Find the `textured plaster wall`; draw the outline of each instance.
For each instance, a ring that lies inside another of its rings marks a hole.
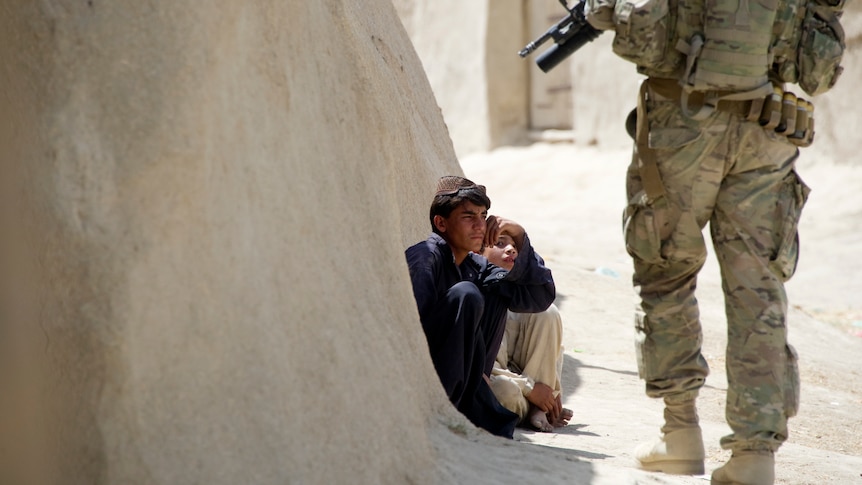
[[[427,209],[436,176],[461,172],[425,73],[389,1],[299,1],[197,2],[189,0],[38,1],[7,0],[0,9],[0,194],[0,480],[3,484],[428,483],[437,473],[428,430],[441,415],[458,421],[438,384],[420,330],[402,249],[428,233]]]

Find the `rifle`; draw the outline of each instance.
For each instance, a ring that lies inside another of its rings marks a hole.
[[[589,24],[585,18],[584,13],[585,1],[581,0],[570,9],[566,0],[559,0],[568,13],[565,17],[538,38],[529,43],[519,52],[519,56],[524,58],[549,39],[553,38],[555,44],[543,53],[536,59],[536,63],[543,72],[547,72],[584,45],[598,37],[603,31],[596,29]]]

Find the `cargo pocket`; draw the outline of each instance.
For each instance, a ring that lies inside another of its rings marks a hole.
[[[800,384],[798,366],[798,356],[794,348],[789,343],[786,347],[787,356],[786,359],[785,382],[785,413],[787,418],[791,418],[797,414],[800,401]]]
[[[775,229],[776,245],[774,254],[769,263],[770,269],[785,282],[791,278],[796,270],[799,254],[798,225],[802,210],[807,200],[810,190],[793,170],[784,180],[780,190],[777,206],[776,220],[778,225]]]
[[[652,264],[663,264],[665,260],[661,253],[662,240],[661,235],[665,220],[663,208],[666,208],[666,202],[664,198],[656,202],[649,201],[644,191],[640,190],[630,201],[623,213],[623,231],[626,249],[629,255],[642,262]]]
[[[680,217],[679,207],[668,203],[668,196],[662,197],[657,200],[650,200],[643,189],[632,196],[622,215],[622,225],[624,240],[627,252],[637,262],[658,265],[665,265],[668,258],[662,253],[663,243],[669,239]],[[649,147],[655,149],[659,159],[665,160],[688,145],[700,138],[700,132],[683,125],[687,120],[675,120],[671,118],[678,110],[673,103],[660,103],[649,112],[650,121],[657,119],[661,125],[673,127],[656,129],[649,133]]]

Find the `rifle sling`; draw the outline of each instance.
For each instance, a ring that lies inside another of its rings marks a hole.
[[[655,150],[649,147],[649,124],[646,111],[646,98],[648,94],[647,86],[649,81],[645,80],[641,85],[637,105],[636,142],[638,165],[645,193],[650,204],[664,197],[666,193],[662,183],[660,173],[657,166],[657,159]]]

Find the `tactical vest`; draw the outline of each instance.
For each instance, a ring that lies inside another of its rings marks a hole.
[[[653,77],[678,79],[682,87],[689,92],[723,92],[726,99],[751,99],[772,95],[774,88],[773,83],[795,83],[811,96],[827,91],[834,85],[842,71],[840,64],[845,46],[840,20],[845,0],[584,0],[586,17],[595,28],[616,30],[612,48],[617,55],[636,64],[640,73]]]

